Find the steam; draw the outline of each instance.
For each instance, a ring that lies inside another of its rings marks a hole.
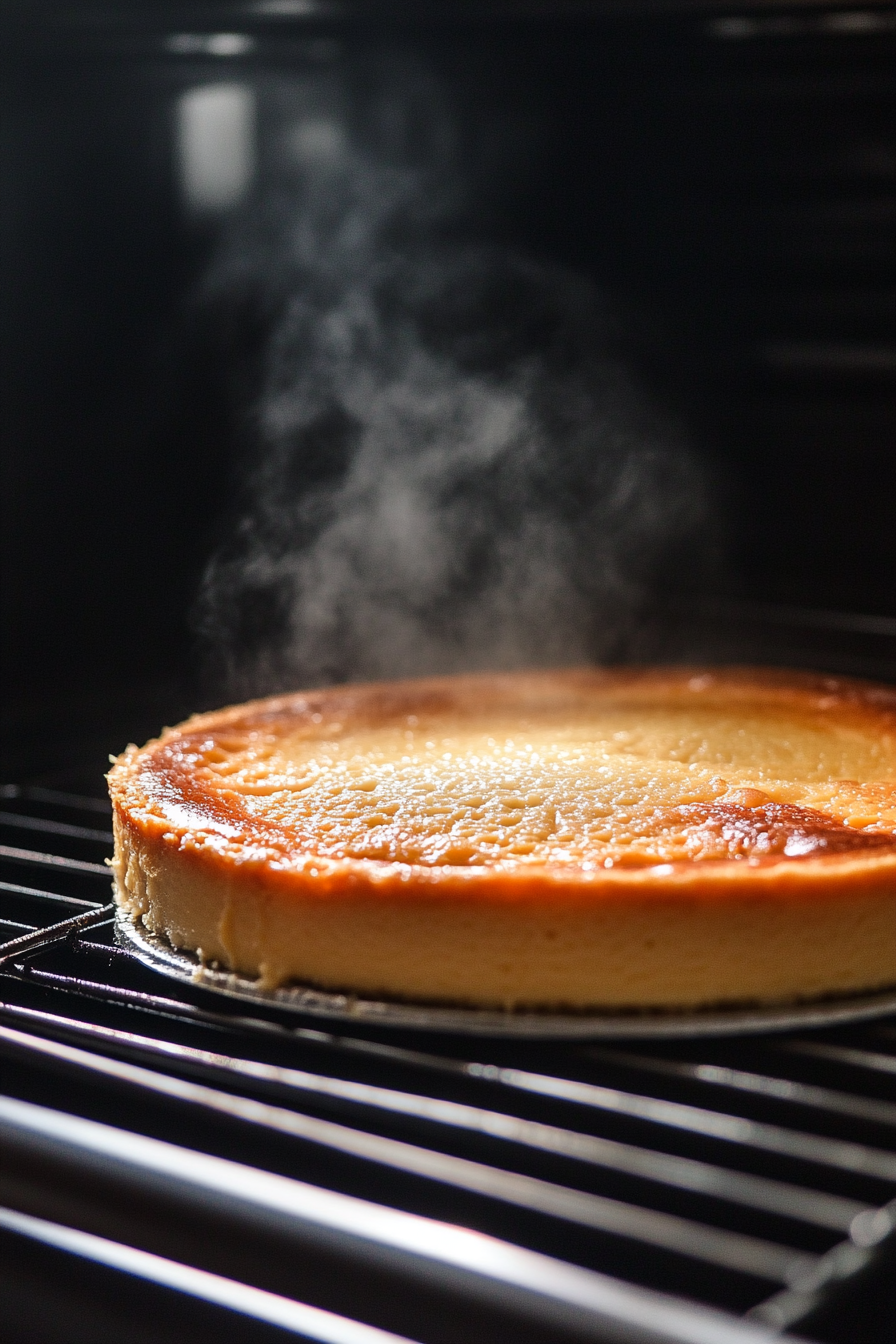
[[[609,351],[608,322],[600,296],[586,279],[502,247],[474,240],[464,226],[464,192],[452,123],[426,80],[429,147],[412,162],[405,143],[363,144],[342,119],[307,113],[291,135],[289,170],[234,230],[211,274],[208,293],[266,321],[270,328],[252,423],[258,451],[235,535],[206,568],[198,620],[231,691],[248,693],[341,680],[611,659],[630,653],[646,615],[663,595],[699,529],[704,506],[700,475],[688,450]],[[397,78],[393,69],[379,91],[392,108],[385,124],[406,127],[412,102],[419,115],[421,78]]]

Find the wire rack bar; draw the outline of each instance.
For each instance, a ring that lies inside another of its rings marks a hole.
[[[744,1309],[757,1328],[775,1334],[797,1326],[859,1274],[867,1274],[896,1233],[896,1105],[869,1086],[896,1071],[889,1044],[896,1030],[887,1020],[854,1028],[741,1042],[667,1043],[660,1052],[633,1045],[482,1043],[485,1057],[470,1059],[459,1040],[320,1030],[294,1018],[285,1023],[275,1010],[247,1013],[186,983],[162,982],[111,941],[112,906],[88,900],[83,881],[109,877],[107,865],[55,854],[0,846],[0,862],[29,863],[54,876],[46,888],[0,880],[0,949],[0,1049],[9,1060],[112,1089],[126,1097],[153,1096],[182,1116],[218,1115],[220,1122],[335,1155],[416,1183],[458,1193],[459,1209],[514,1208],[530,1219],[569,1228],[571,1257],[592,1255],[581,1236],[704,1267],[708,1303],[725,1300],[724,1275],[753,1288],[719,1319],[731,1323]],[[106,842],[105,831],[18,812],[0,815],[0,821],[65,841]],[[6,789],[3,798],[77,812],[77,795]],[[34,917],[55,907],[64,918],[35,928]],[[119,1019],[123,1010],[140,1027],[132,1031]],[[792,1076],[787,1060],[801,1061],[802,1076]],[[627,1263],[648,1265],[632,1249]]]

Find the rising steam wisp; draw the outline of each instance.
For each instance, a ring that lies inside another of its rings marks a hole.
[[[204,575],[199,620],[235,694],[350,679],[602,660],[630,653],[634,633],[702,526],[704,490],[693,457],[608,349],[604,304],[588,280],[508,249],[474,240],[459,227],[464,192],[453,163],[412,164],[355,143],[342,127],[309,121],[290,175],[271,191],[225,247],[209,284],[218,297],[237,291],[274,316],[253,422],[258,447],[243,517]],[[393,77],[388,92],[401,109],[404,85]],[[452,141],[440,111],[440,144]]]

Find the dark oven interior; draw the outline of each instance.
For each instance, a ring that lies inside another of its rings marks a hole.
[[[369,649],[329,662],[265,654],[285,621],[277,590],[259,592],[222,640],[215,626],[234,591],[214,584],[247,537],[265,536],[269,561],[283,537],[262,527],[272,497],[314,531],[312,500],[333,499],[360,431],[345,411],[373,364],[314,373],[335,394],[322,407],[279,374],[297,329],[310,350],[377,274],[378,378],[412,316],[417,360],[438,358],[510,395],[523,368],[548,423],[580,387],[566,373],[596,355],[613,395],[636,400],[616,434],[661,435],[669,474],[635,479],[670,547],[629,613],[586,586],[614,635],[593,647],[605,658],[774,662],[895,680],[894,231],[893,9],[878,5],[372,4],[275,0],[241,5],[8,5],[3,14],[3,584],[3,790],[0,798],[1,1334],[12,1340],[311,1339],[733,1341],[786,1337],[868,1344],[892,1338],[896,1018],[734,1039],[540,1044],[381,1031],[251,1009],[154,975],[114,943],[108,909],[109,816],[101,777],[109,754],[198,708],[320,668],[328,677],[369,671]],[[563,417],[524,489],[549,494],[557,517],[574,516],[576,474],[563,465]],[[337,234],[355,271],[327,269]],[[611,556],[641,555],[637,526]],[[663,519],[690,517],[685,546]]]

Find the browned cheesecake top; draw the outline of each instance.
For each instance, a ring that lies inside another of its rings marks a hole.
[[[851,680],[764,669],[675,669],[540,672],[470,676],[328,689],[258,701],[194,718],[143,748],[128,748],[109,775],[118,820],[221,862],[300,871],[307,877],[388,870],[393,877],[426,876],[426,885],[464,875],[486,896],[504,894],[538,876],[596,891],[629,875],[656,882],[699,869],[764,871],[806,865],[891,861],[896,869],[896,689]]]

